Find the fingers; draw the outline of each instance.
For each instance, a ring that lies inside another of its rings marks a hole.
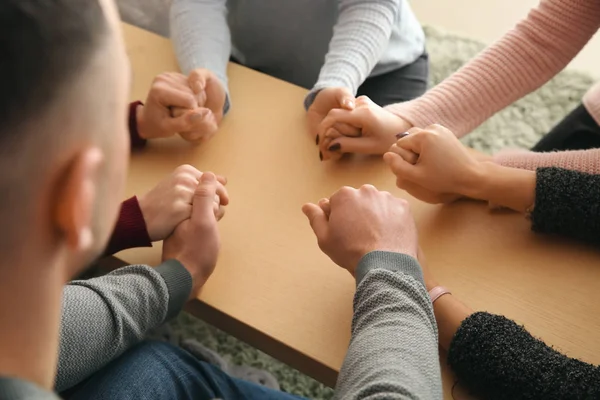
[[[419,155],[412,152],[413,151],[406,150],[402,148],[395,145],[395,144],[390,147],[389,152],[392,152],[397,154],[400,156],[407,162],[414,165],[417,161],[419,157]]]
[[[318,205],[310,203],[306,203],[302,208],[303,213],[306,215],[313,230],[318,240],[322,240],[327,236],[328,228],[328,220],[326,215],[322,208]]]
[[[327,218],[328,219],[331,212],[331,208],[329,200],[330,199],[324,198],[320,200],[319,200],[318,204],[321,208],[325,214]]]
[[[382,154],[385,150],[382,151],[382,145],[380,141],[373,137],[358,137],[358,138],[342,136],[332,141],[328,148],[328,151],[333,152],[346,153],[369,154]]]
[[[188,84],[195,94],[199,94],[205,90],[206,85],[206,81],[208,77],[209,72],[208,70],[199,68],[194,70],[189,74],[188,79]]]
[[[336,93],[336,99],[338,103],[343,108],[347,110],[353,110],[355,107],[355,98],[350,91],[346,88],[339,88]]]
[[[180,107],[188,109],[193,109],[197,107],[197,101],[194,96],[191,92],[185,90],[181,90],[171,87],[163,87],[159,90],[156,90],[151,93],[155,98],[157,102],[166,108],[171,107]]]
[[[219,184],[215,175],[211,172],[205,172],[201,177],[198,185],[194,193],[192,207],[191,220],[196,224],[202,224],[214,217],[215,213],[214,208],[215,203],[214,199],[217,194]]]
[[[207,141],[211,139],[215,135],[218,130],[218,124],[211,110],[204,108],[188,111],[182,118],[187,118],[187,121],[181,122],[175,126],[181,128],[185,127],[185,129],[181,129],[177,131],[181,137],[188,141],[196,143]]]
[[[424,142],[427,138],[428,132],[418,128],[413,128],[408,131],[409,134],[403,137],[396,142],[395,146],[402,149],[410,151],[417,154],[421,154],[423,148]]]
[[[400,156],[395,153],[389,152],[384,154],[383,158],[390,168],[395,175],[403,179],[411,181],[418,181],[418,171],[415,166],[406,161]]]
[[[218,183],[216,191],[216,195],[218,196],[219,200],[219,204],[224,206],[228,205],[230,200],[229,197],[228,192],[224,185],[222,184],[217,180]]]

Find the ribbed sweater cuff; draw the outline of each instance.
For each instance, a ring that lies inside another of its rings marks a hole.
[[[167,321],[177,316],[189,298],[192,288],[192,277],[185,267],[178,261],[174,259],[163,261],[163,263],[155,269],[162,277],[166,283],[169,295],[169,302],[165,319]]]
[[[422,271],[419,262],[414,258],[405,254],[387,251],[373,251],[363,256],[358,265],[355,274],[357,286],[371,270],[378,269],[385,269],[394,272],[402,272],[412,277],[424,285],[424,280]]]
[[[122,203],[118,220],[104,255],[110,255],[125,249],[139,247],[151,247],[152,245],[147,229],[145,221],[136,196],[133,196]]]

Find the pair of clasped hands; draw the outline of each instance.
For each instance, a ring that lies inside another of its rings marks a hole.
[[[380,154],[397,178],[397,186],[424,201],[432,203],[447,203],[462,197],[473,197],[482,178],[481,167],[490,157],[474,155],[462,145],[451,131],[439,125],[433,125],[423,129],[412,127],[404,120],[380,107],[364,96],[355,98],[344,88],[330,88],[320,91],[307,113],[310,128],[314,135],[321,160],[337,160],[347,153]],[[224,215],[224,207],[229,202],[225,179],[209,172],[203,173],[191,166],[182,166],[139,200],[152,240],[164,240],[163,259],[176,258],[195,271],[195,289],[201,287],[214,269],[220,245],[217,223]],[[398,251],[420,259],[416,229],[406,202],[367,184],[359,189],[344,187],[327,199],[303,207],[322,250],[336,263],[352,273],[362,256],[372,250]],[[138,110],[139,135],[147,139],[178,134],[188,141],[203,142],[213,137],[223,116],[225,90],[216,77],[207,70],[195,70],[188,77],[175,73],[162,74],[155,79],[145,105]],[[346,235],[349,226],[361,235]]]

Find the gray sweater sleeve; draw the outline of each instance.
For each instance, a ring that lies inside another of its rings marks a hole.
[[[354,312],[351,342],[337,381],[335,399],[422,399],[433,400],[442,398],[440,369],[438,353],[437,327],[430,299],[424,285],[420,266],[414,258],[403,254],[377,251],[368,254],[361,260],[356,274],[357,289],[354,301]]]
[[[388,45],[394,24],[399,16],[400,2],[406,0],[339,0],[339,15],[324,63],[317,82],[304,101],[307,109],[312,103],[319,90],[328,87],[348,87],[355,95],[359,86],[364,82],[380,59]]]
[[[192,280],[188,271],[176,260],[168,260],[155,269],[141,265],[128,266],[101,277],[87,280],[73,281],[63,290],[63,304],[61,322],[59,360],[56,381],[56,390],[60,392],[71,387],[91,375],[130,347],[143,339],[148,331],[160,325],[177,314],[188,299],[192,286]]]
[[[170,23],[171,37],[179,64],[183,73],[187,75],[193,70],[199,68],[204,68],[213,72],[225,86],[227,93],[227,97],[224,111],[228,112],[229,98],[227,82],[227,66],[231,51],[231,37],[227,20],[227,0],[174,0],[171,6],[170,17]]]

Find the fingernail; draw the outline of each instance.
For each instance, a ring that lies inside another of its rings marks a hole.
[[[343,102],[346,107],[352,109],[356,106],[355,105],[354,101],[349,99],[345,99]]]
[[[194,121],[198,121],[204,118],[204,113],[196,113],[191,116],[191,120]]]
[[[410,134],[407,132],[404,132],[396,134],[396,138],[399,139],[400,139]]]
[[[321,151],[319,151],[319,155],[320,161],[323,161],[323,156]]]
[[[330,151],[337,151],[341,149],[341,144],[339,143],[337,143],[332,145],[327,149]]]
[[[316,140],[316,145],[320,144],[319,143],[319,139],[320,140],[319,136],[317,133]]]

